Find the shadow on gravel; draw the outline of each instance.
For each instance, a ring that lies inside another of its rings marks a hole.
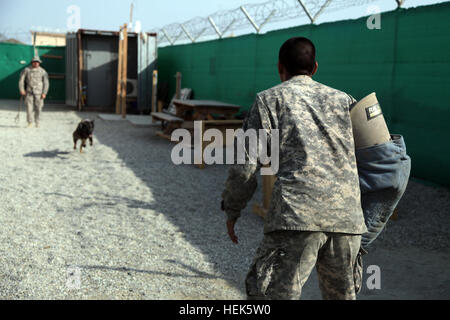
[[[122,267],[114,267],[97,265],[85,266],[78,266],[79,268],[84,269],[92,269],[112,271],[117,271],[130,273],[132,272],[167,276],[172,277],[191,278],[214,279],[219,279],[219,277],[215,275],[210,274],[203,272],[191,267],[177,262],[173,260],[165,260],[165,262],[175,264],[181,265],[185,269],[189,271],[194,274],[165,272],[159,271],[144,270],[132,268]]]
[[[23,128],[19,125],[10,125],[12,126],[8,125],[0,125],[0,128]]]
[[[70,152],[66,152],[60,151],[57,149],[49,151],[47,151],[33,152],[25,154],[24,157],[44,158],[54,158],[67,159],[67,157],[62,157],[62,155],[66,155],[70,154]]]
[[[61,102],[50,101],[46,100],[44,103],[44,107],[43,111],[60,112],[64,113],[68,111],[77,111],[79,108],[68,106]],[[19,108],[20,98],[15,99],[1,99],[0,104],[0,109],[10,111],[19,112]],[[20,113],[26,118],[26,108],[22,105],[20,108]]]
[[[237,246],[230,241],[226,232],[225,214],[220,210],[221,194],[223,190],[228,171],[226,167],[217,165],[201,170],[192,165],[176,165],[172,163],[171,154],[174,144],[156,135],[157,127],[137,128],[125,122],[96,120],[96,130],[95,137],[100,143],[113,149],[128,168],[151,190],[153,201],[147,202],[138,200],[139,196],[127,198],[119,195],[101,194],[92,205],[122,203],[131,208],[149,209],[164,215],[166,219],[183,233],[183,238],[192,246],[200,250],[206,261],[213,264],[216,271],[222,279],[245,295],[244,280],[257,246],[262,237],[263,220],[247,211],[258,198],[259,194],[250,202],[242,219],[236,224],[236,232],[240,242]],[[187,266],[183,260],[170,262],[180,264],[185,268],[207,277],[212,276],[195,270],[195,266]],[[81,113],[77,116],[81,118],[87,115]],[[93,268],[102,268],[102,266],[89,266]],[[125,271],[126,268],[117,268]]]

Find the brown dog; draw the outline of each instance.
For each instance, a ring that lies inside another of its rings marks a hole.
[[[80,153],[84,152],[82,151],[83,147],[86,147],[86,140],[89,139],[91,147],[93,144],[93,138],[94,124],[94,120],[85,119],[80,122],[77,127],[75,131],[73,132],[74,150],[76,150],[76,145],[78,140],[81,140]]]

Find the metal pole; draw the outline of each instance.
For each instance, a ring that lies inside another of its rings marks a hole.
[[[219,38],[222,38],[222,34],[218,28],[214,21],[211,17],[208,17],[208,19],[210,23],[214,29],[217,34],[218,34]]]
[[[315,21],[325,8],[330,4],[331,0],[327,0],[322,6],[319,10],[315,15],[313,19],[313,21]]]
[[[202,30],[197,36],[194,40],[194,42],[205,32],[207,28],[203,28]]]
[[[180,24],[180,26],[185,33],[192,42],[195,42],[195,40],[190,34],[184,26],[183,24]]]
[[[225,35],[227,31],[231,28],[231,26],[235,23],[236,19],[233,19],[231,23],[224,29],[223,34],[224,35]]]
[[[38,52],[36,46],[36,36],[37,32],[35,31],[34,30],[33,37],[33,46],[34,56],[37,56],[38,54]]]
[[[173,45],[174,41],[172,41],[172,40],[167,33],[165,29],[161,29],[165,36],[168,40],[171,45]]]
[[[303,3],[302,0],[298,0],[299,4],[300,4],[307,15],[311,21],[311,23],[314,23],[314,19],[311,15],[306,7]]]
[[[175,37],[174,42],[174,43],[182,36],[183,32],[182,30],[178,35],[178,36]]]
[[[245,6],[240,6],[241,11],[242,11],[252,25],[255,29],[258,33],[259,32],[259,28],[253,20],[247,11],[244,7]]]
[[[130,23],[129,21],[130,25],[130,28],[132,28],[133,22],[133,10],[134,6],[133,1],[130,6],[130,21],[129,19]]]
[[[275,14],[276,10],[274,9],[264,21],[259,27],[258,34],[259,32],[265,24],[269,21],[271,17]]]
[[[162,41],[166,36],[163,34],[161,35],[158,31],[158,37],[159,37],[158,41]]]

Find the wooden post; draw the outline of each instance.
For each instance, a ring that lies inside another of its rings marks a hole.
[[[201,123],[196,126],[194,123],[194,146],[198,146],[196,147],[198,148],[194,147],[194,164],[199,168],[204,170],[205,166],[203,155],[206,144],[204,140],[203,139],[203,135],[205,131],[205,125],[204,121],[198,121]]]
[[[122,97],[121,104],[122,118],[125,119],[126,117],[126,92],[127,70],[127,64],[128,42],[128,37],[127,24],[125,24],[123,28],[123,58],[122,69],[123,67],[122,76]]]
[[[253,208],[253,212],[258,215],[264,218],[265,218],[270,207],[270,206],[272,195],[273,188],[277,178],[276,177],[275,175],[266,175],[262,176],[262,183],[263,201],[262,206],[258,205],[259,204],[254,204]]]
[[[180,99],[181,95],[181,86],[182,74],[179,72],[177,72],[176,75],[176,99]]]
[[[207,144],[204,140],[203,137],[204,134],[206,129],[205,126],[205,122],[203,121],[201,121],[201,137],[200,135],[201,143],[201,163],[198,167],[201,169],[203,169],[205,168],[204,155],[204,151]]]
[[[390,220],[397,221],[398,219],[398,208],[395,208],[392,215],[391,214]]]
[[[154,70],[152,80],[153,78],[152,85],[152,99],[151,112],[156,112],[157,104],[157,93],[158,75],[158,71],[156,70]]]
[[[116,114],[120,114],[121,103],[122,97],[121,98],[122,84],[122,67],[123,59],[122,55],[123,51],[123,29],[122,27],[120,28],[119,37],[118,60],[118,71],[117,82],[116,103],[116,107],[115,112]]]
[[[83,100],[82,91],[82,80],[83,60],[83,54],[81,36],[81,31],[78,31],[77,35],[78,47],[78,89],[78,110],[81,111],[82,109],[83,103],[82,98]]]

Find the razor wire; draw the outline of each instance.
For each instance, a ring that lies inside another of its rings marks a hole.
[[[222,38],[228,36],[236,31],[253,28],[258,34],[266,24],[301,18],[307,18],[312,24],[324,11],[329,12],[340,10],[351,7],[360,6],[374,2],[377,0],[275,0],[257,4],[251,4],[243,5],[236,9],[219,11],[206,17],[196,17],[182,23],[173,23],[158,29],[150,30],[158,34],[158,45],[167,43],[171,45],[181,41],[187,41],[196,42],[201,39],[208,37],[213,37]]]
[[[35,32],[40,33],[38,32],[43,32],[59,34],[66,34],[67,30],[59,28],[54,28],[39,26],[33,26],[28,30],[22,28],[16,29],[6,28],[0,30],[0,42],[7,42],[13,40],[26,44],[33,44],[33,33]]]
[[[5,30],[0,30],[0,42],[5,42],[13,40],[15,40],[22,43],[29,43],[31,40],[31,35],[30,31],[28,31],[21,29],[15,30],[13,31],[9,29],[3,29]]]

